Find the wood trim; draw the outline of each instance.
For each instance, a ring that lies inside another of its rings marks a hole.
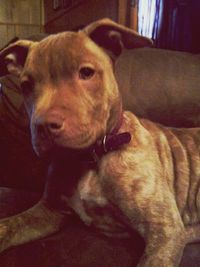
[[[130,23],[129,27],[134,30],[137,31],[138,31],[138,6],[136,3],[135,5],[130,7]]]
[[[35,27],[39,27],[42,25],[40,24],[35,24],[23,23],[19,23],[5,22],[0,22],[0,26],[28,26],[32,27],[31,26]]]
[[[121,25],[126,25],[127,23],[127,12],[128,0],[118,0],[118,23],[123,24]]]
[[[33,24],[19,23],[8,23],[10,22],[6,23],[8,22],[3,23],[5,22],[0,22],[0,26],[28,26],[32,27],[31,26],[35,27],[39,27],[42,25],[40,24]]]

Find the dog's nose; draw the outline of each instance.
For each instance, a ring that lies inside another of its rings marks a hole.
[[[60,132],[61,128],[62,130],[63,124],[62,122],[54,121],[55,122],[51,121],[53,122],[48,122],[46,125],[46,126],[50,132],[55,133]]]
[[[64,121],[62,119],[56,118],[40,118],[36,120],[35,125],[37,130],[39,134],[44,135],[46,135],[46,133],[50,133],[52,135],[58,135],[62,132],[64,125]]]

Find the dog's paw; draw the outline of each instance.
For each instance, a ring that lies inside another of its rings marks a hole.
[[[6,235],[8,228],[6,225],[2,224],[0,224],[0,239],[4,237]]]
[[[0,223],[0,252],[4,251],[8,246],[8,239],[9,241],[8,236],[8,226],[2,223]]]

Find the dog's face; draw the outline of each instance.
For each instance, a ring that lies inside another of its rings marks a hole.
[[[93,144],[96,140],[112,130],[115,126],[121,111],[121,102],[113,70],[113,61],[104,48],[117,55],[121,52],[122,38],[125,28],[107,20],[102,20],[101,22],[93,23],[83,31],[77,33],[73,32],[66,32],[50,36],[39,42],[25,42],[21,41],[5,50],[0,55],[6,58],[6,62],[9,72],[17,75],[20,77],[22,92],[24,96],[26,106],[30,119],[32,142],[34,149],[38,155],[49,152],[58,147],[66,147],[74,149],[80,149],[85,148]],[[139,43],[138,45],[134,42],[135,46],[145,46],[151,43],[148,39],[131,32]],[[130,40],[130,30],[128,30],[128,35]],[[123,37],[127,43],[128,38]]]
[[[52,36],[32,46],[29,53],[23,70],[21,74],[21,86],[31,123],[32,142],[35,151],[39,154],[46,152],[56,146],[67,147],[77,149],[85,148],[94,143],[96,139],[102,136],[114,126],[115,119],[119,114],[121,108],[117,86],[113,72],[113,65],[109,56],[83,33],[72,33],[68,32]]]

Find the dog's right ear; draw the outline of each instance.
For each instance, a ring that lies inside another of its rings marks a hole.
[[[0,52],[0,76],[4,76],[8,74],[12,74],[19,77],[22,71],[30,48],[34,43],[34,42],[26,40],[21,40],[11,44],[2,50]]]
[[[114,58],[118,56],[119,56],[122,51],[123,48],[130,49],[138,48],[143,47],[151,47],[153,44],[152,40],[144,36],[139,35],[138,33],[133,30],[115,22],[107,18],[105,18],[96,21],[92,23],[85,27],[82,31],[86,34],[97,44],[108,51],[110,51],[114,57]]]

